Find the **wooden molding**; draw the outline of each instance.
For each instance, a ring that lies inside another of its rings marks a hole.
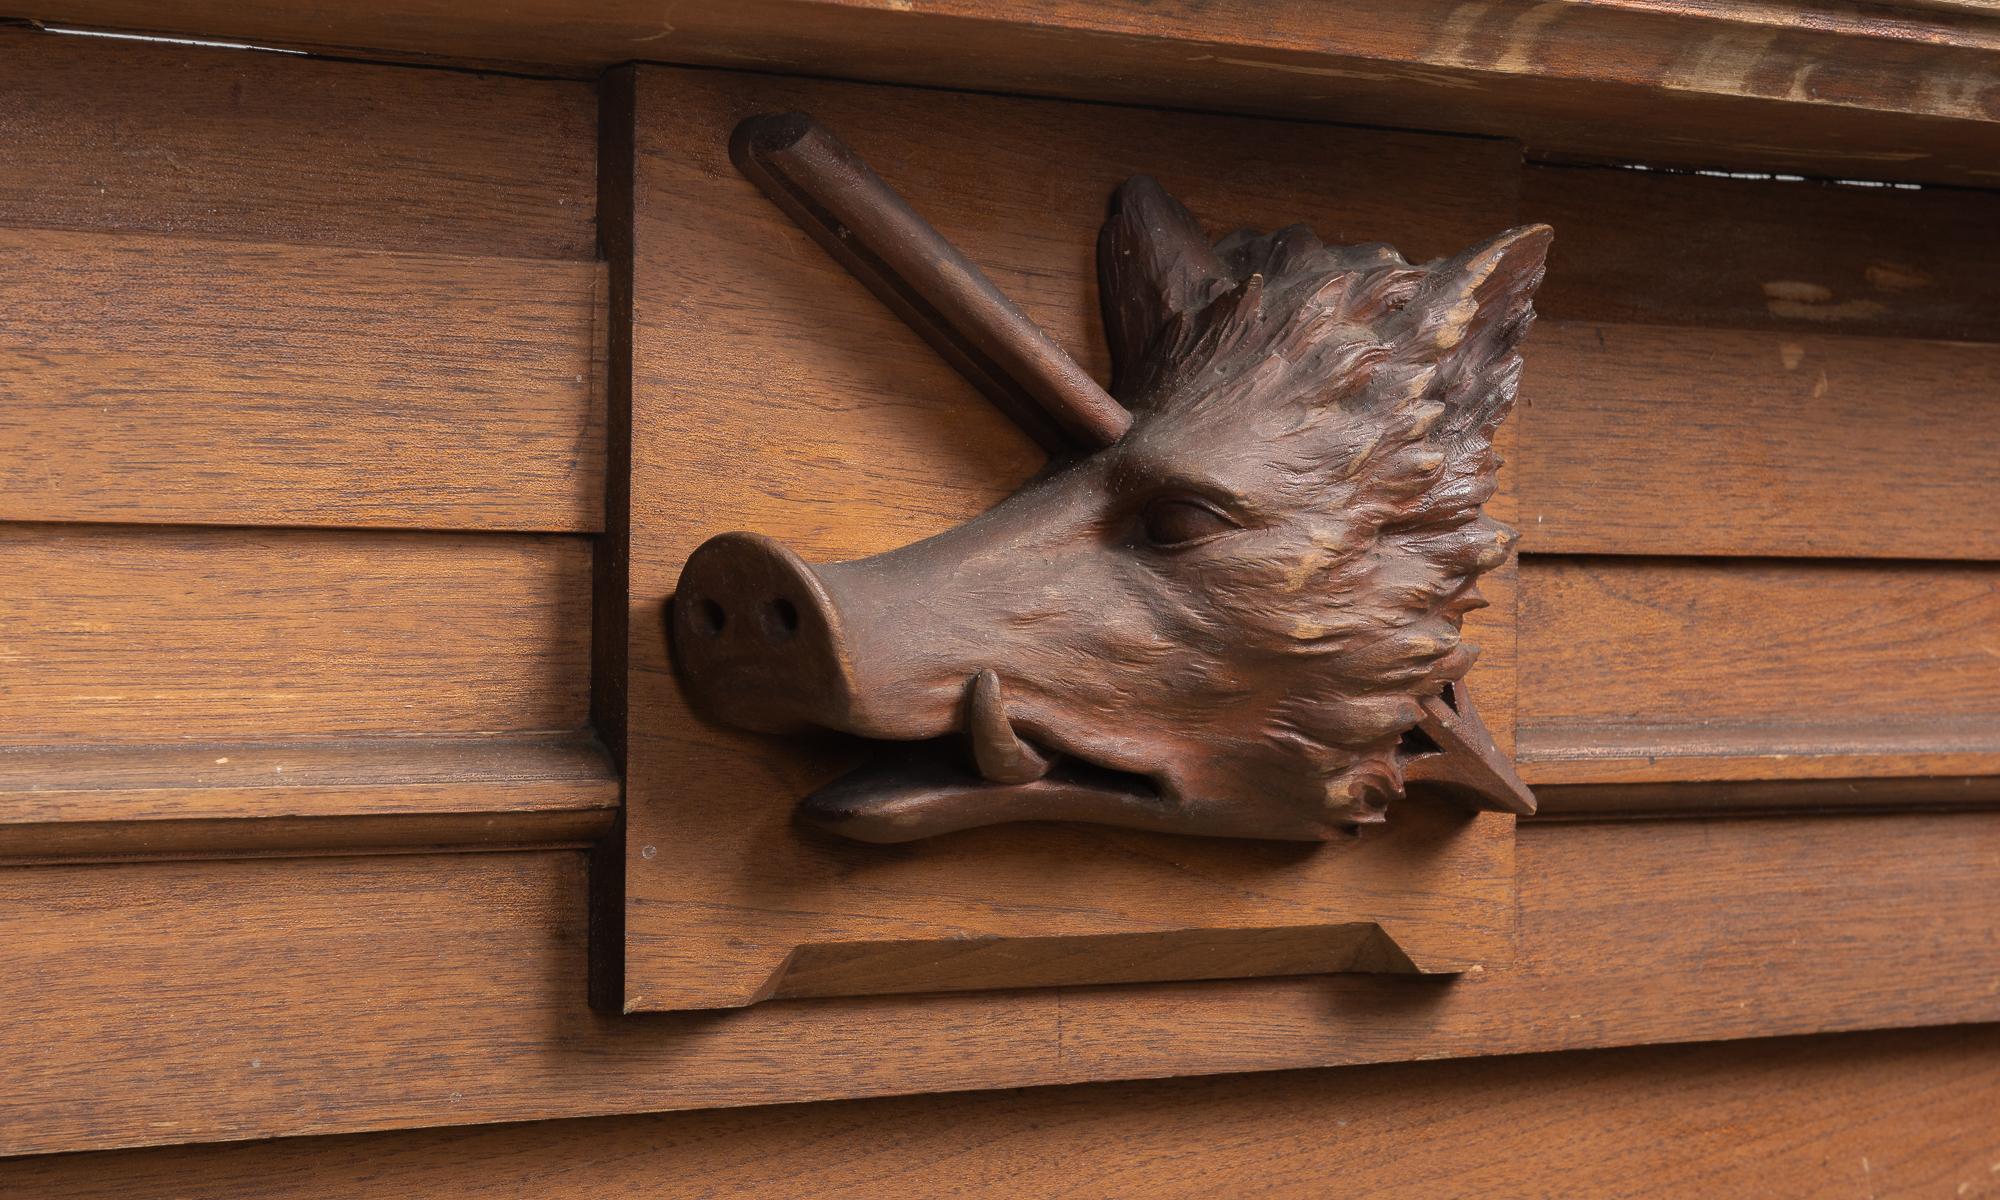
[[[1078,0],[930,0],[920,5],[880,5],[861,0],[761,0],[677,8],[669,21],[644,0],[615,0],[581,9],[569,0],[542,0],[506,6],[444,5],[417,16],[386,0],[324,0],[308,6],[248,7],[225,0],[29,0],[20,15],[65,25],[225,37],[334,52],[533,64],[580,73],[635,60],[803,72],[874,81],[1040,94],[1493,134],[1521,139],[1535,153],[1698,167],[1732,166],[1866,179],[1913,179],[1990,185],[2000,180],[2000,155],[1991,128],[2000,117],[2000,18],[1989,8],[1946,3],[1862,8],[1829,0],[1767,0],[1749,5],[1692,0],[1583,0],[1554,7],[1522,0],[1470,7],[1454,0],[1275,6],[1242,0],[1117,5]]]
[[[1748,779],[1737,781],[1691,781],[1660,783],[1542,784],[1535,790],[1540,803],[1536,820],[1595,820],[1599,819],[1793,815],[1943,811],[2000,807],[2000,755],[1977,764],[1989,770],[1983,775],[1934,775],[1809,779]],[[1928,762],[1913,767],[1934,772],[1942,767]],[[1879,760],[1864,765],[1881,767]]]
[[[532,737],[342,740],[234,744],[0,748],[0,862],[8,863],[397,849],[451,845],[486,846],[589,841],[609,829],[619,798],[619,781],[604,750],[588,735]]]

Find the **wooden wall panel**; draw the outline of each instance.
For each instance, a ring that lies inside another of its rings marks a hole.
[[[2000,565],[1577,558],[1528,558],[1521,571],[1519,757],[1530,783],[1995,773],[2000,770],[2000,680],[1994,638],[2000,623]]]
[[[0,612],[0,745],[243,740],[274,737],[576,729],[584,724],[589,675],[589,547],[582,539],[535,535],[459,535],[176,529],[0,524],[0,576],[16,581],[14,598]]]
[[[1556,319],[1770,329],[1813,334],[1855,334],[1993,341],[2000,335],[2000,192],[1946,188],[1915,190],[1612,169],[1529,166],[1523,174],[1522,218],[1552,223],[1558,233],[1537,308]],[[1857,165],[1861,180],[1881,177]]]
[[[2000,345],[1808,334],[1544,321],[1531,334],[1514,457],[1524,554],[1769,555],[1993,560],[2000,557],[2000,426],[1992,417],[2000,389]],[[1988,323],[2000,334],[2000,296]]]
[[[2000,935],[2000,813],[1884,817],[1529,825],[1519,831],[1520,933],[1515,963],[1455,980],[1354,976],[784,1002],[724,1014],[596,1015],[585,1004],[585,858],[566,852],[23,868],[0,871],[0,1029],[0,1155],[711,1106],[1997,1020],[1992,949]]]
[[[325,61],[221,48],[67,37],[0,29],[0,144],[0,498],[0,572],[27,583],[0,621],[0,857],[8,861],[312,852],[577,840],[600,835],[611,819],[618,779],[602,750],[587,734],[590,544],[580,535],[603,527],[603,268],[595,262],[595,90],[586,84]]]
[[[1767,1040],[1726,1046],[1672,1047],[822,1104],[0,1161],[0,1187],[49,1200],[138,1200],[175,1194],[229,1200],[537,1197],[546,1200],[628,1195],[768,1198],[1025,1197],[1272,1198],[1561,1195],[1652,1200],[1680,1197],[1989,1197],[2000,1191],[1992,1115],[2000,1106],[2000,1027]]]
[[[492,256],[588,259],[595,254],[595,97],[589,85],[300,59],[273,54],[59,36],[0,28],[0,77],[7,80],[8,103],[0,107],[0,145],[7,146],[7,170],[0,173],[0,225],[135,232]]]
[[[603,420],[600,401],[601,273],[590,263],[462,257],[206,240],[0,229],[0,307],[10,318],[0,336],[0,519],[587,531],[602,525]]]

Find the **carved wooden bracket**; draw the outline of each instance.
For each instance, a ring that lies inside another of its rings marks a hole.
[[[1302,226],[1209,242],[1191,215],[1148,177],[1120,186],[1098,241],[1099,280],[1115,378],[1109,394],[849,150],[805,115],[756,116],[736,129],[731,154],[742,171],[1055,457],[1048,469],[990,512],[936,537],[874,558],[816,566],[758,534],[726,533],[697,548],[683,570],[669,618],[676,670],[695,706],[724,723],[769,733],[829,727],[885,743],[877,760],[808,797],[799,810],[807,822],[863,841],[896,842],[1012,820],[1068,820],[1200,835],[1312,841],[1376,821],[1406,788],[1429,788],[1468,808],[1531,813],[1535,802],[1481,723],[1461,682],[1477,651],[1459,636],[1463,614],[1483,605],[1476,579],[1507,559],[1516,534],[1481,511],[1496,486],[1492,436],[1514,403],[1521,339],[1552,234],[1546,226],[1519,227],[1452,258],[1413,266],[1387,245],[1326,246]]]

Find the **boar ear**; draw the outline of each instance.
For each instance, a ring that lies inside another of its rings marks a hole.
[[[1203,308],[1230,284],[1229,274],[1193,216],[1150,177],[1138,175],[1117,188],[1098,240],[1098,272],[1103,318],[1114,365],[1112,393],[1125,399],[1125,388],[1143,373],[1144,360],[1160,331],[1177,317]]]
[[[1443,396],[1472,400],[1488,390],[1468,384],[1498,365],[1514,350],[1533,318],[1532,297],[1543,276],[1545,261],[1554,233],[1546,224],[1517,227],[1453,258],[1435,264],[1404,306],[1402,327],[1394,336],[1399,358],[1436,365]]]

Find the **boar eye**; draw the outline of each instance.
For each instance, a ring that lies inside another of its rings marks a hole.
[[[1152,499],[1140,515],[1145,539],[1154,546],[1164,548],[1188,545],[1236,529],[1236,524],[1210,504],[1192,497],[1168,496]]]

